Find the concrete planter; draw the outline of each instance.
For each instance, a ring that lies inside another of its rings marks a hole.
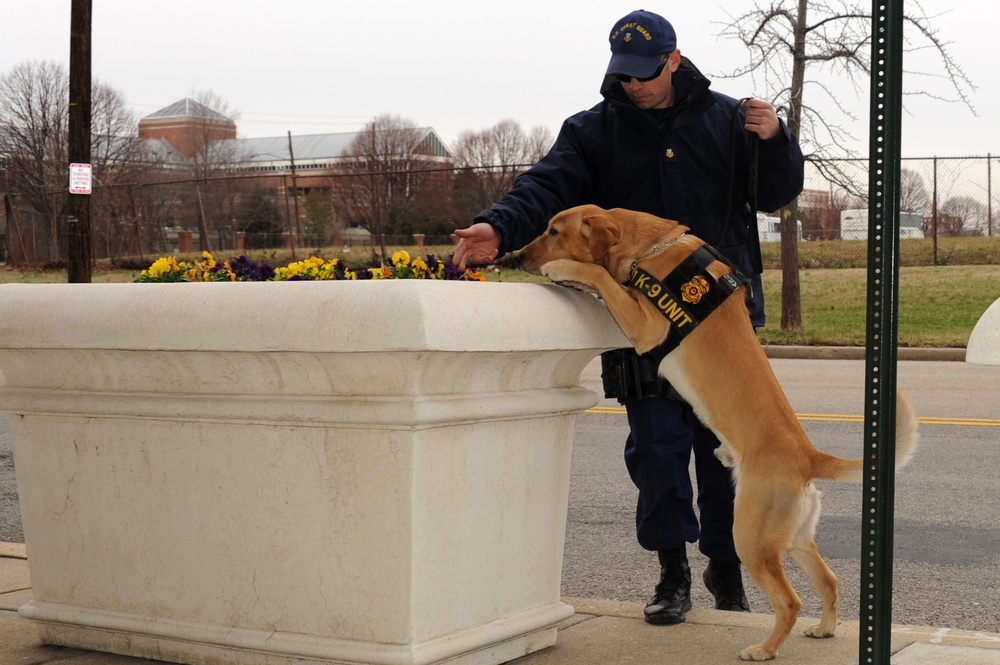
[[[34,596],[20,613],[37,622],[46,643],[187,663],[502,663],[555,643],[556,624],[573,612],[559,600],[573,420],[598,397],[577,385],[582,368],[599,352],[625,343],[601,304],[590,296],[552,286],[399,280],[380,282],[58,285],[0,285],[0,410],[9,412],[23,523]]]
[[[1000,365],[1000,298],[987,309],[977,322],[968,340],[966,352],[966,361],[971,364],[986,365]]]

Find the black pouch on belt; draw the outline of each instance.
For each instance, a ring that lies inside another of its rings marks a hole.
[[[632,348],[623,348],[602,353],[601,357],[603,386],[606,398],[615,398],[622,405],[641,399],[652,397],[664,397],[678,401],[684,401],[673,386],[665,379],[658,375],[659,362],[649,355],[639,356]]]

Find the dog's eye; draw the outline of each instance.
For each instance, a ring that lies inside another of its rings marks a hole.
[[[558,230],[556,229],[552,229],[549,231],[549,235],[552,236],[557,236],[558,234]]]

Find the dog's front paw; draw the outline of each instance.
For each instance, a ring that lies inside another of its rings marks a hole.
[[[540,268],[540,273],[555,282],[559,283],[569,281],[573,281],[572,278],[577,271],[575,269],[578,265],[578,263],[569,259],[556,259],[543,264]]]
[[[560,285],[579,289],[589,293],[594,293],[595,289],[592,285],[580,279],[579,269],[582,264],[568,259],[557,259],[544,264],[540,268],[540,273],[555,283]]]

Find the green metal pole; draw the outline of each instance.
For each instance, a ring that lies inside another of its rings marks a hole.
[[[869,189],[867,332],[864,456],[867,460],[863,495],[859,664],[889,665],[891,644],[896,364],[897,359],[900,183],[900,131],[902,100],[903,0],[872,0],[872,52]]]

